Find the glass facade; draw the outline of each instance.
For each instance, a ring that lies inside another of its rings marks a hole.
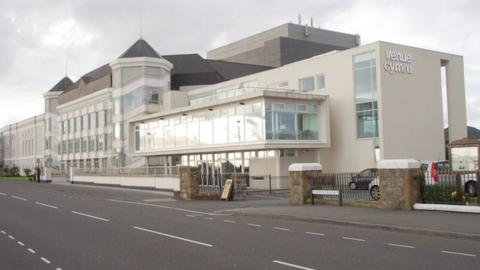
[[[201,177],[199,185],[212,186],[216,186],[220,185],[223,186],[225,180],[231,178],[231,175],[235,173],[249,173],[250,160],[254,158],[273,158],[277,155],[275,150],[264,150],[260,151],[227,152],[216,153],[200,154],[195,154],[176,156],[172,156],[171,160],[173,161],[178,160],[178,162],[174,162],[170,165],[178,165],[196,167],[200,168]]]
[[[162,104],[161,95],[162,89],[158,87],[151,87],[145,86],[137,89],[127,94],[123,97],[123,113],[127,113],[138,108],[143,105],[148,104]],[[120,104],[115,103],[115,112],[120,111]]]
[[[318,116],[317,105],[304,103],[258,101],[250,103],[212,109],[165,119],[158,119],[135,125],[135,151],[140,152],[159,151],[179,147],[214,145],[222,145],[252,142],[265,142],[265,140],[319,140],[318,133]]]
[[[369,138],[378,137],[378,113],[377,96],[376,73],[376,61],[374,52],[370,52],[358,55],[353,57],[354,71],[354,81],[355,99],[356,113],[357,135],[358,138]]]

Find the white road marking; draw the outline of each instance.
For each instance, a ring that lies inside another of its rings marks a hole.
[[[197,216],[188,214],[185,216],[189,217],[194,218]]]
[[[448,251],[442,250],[441,252],[443,253],[456,255],[465,256],[472,257],[476,257],[476,255],[474,254],[462,253],[458,252]]]
[[[63,270],[60,268],[56,268],[56,270]]]
[[[100,220],[102,221],[109,222],[109,220],[107,219],[95,216],[83,213],[74,211],[70,211],[74,214],[75,214],[87,217],[94,219]]]
[[[151,230],[136,226],[135,226],[132,228],[139,230],[152,233],[175,239],[180,240],[187,242],[196,244],[209,247],[213,247],[213,245],[206,243],[193,240],[169,234],[163,233],[156,231]]]
[[[20,242],[21,241],[17,241],[17,244],[21,246],[25,246],[24,243]]]
[[[346,237],[342,237],[342,239],[347,240],[357,241],[361,242],[365,242],[367,240],[356,238]]]
[[[213,218],[209,217],[203,217],[203,219],[208,220],[213,220]]]
[[[47,259],[43,257],[41,257],[41,260],[48,264],[51,264],[51,262]]]
[[[36,202],[34,203],[41,206],[50,207],[48,208],[58,209],[58,207],[56,206],[51,205],[38,202]]]
[[[281,261],[275,260],[271,262],[279,264],[292,267],[297,269],[308,270],[315,270],[315,269],[307,267],[302,266],[289,263]]]
[[[28,248],[28,251],[33,254],[37,253],[34,251],[36,250],[34,250],[30,248]]]
[[[1,192],[0,191],[0,195],[5,196],[8,194]]]
[[[306,234],[320,236],[324,236],[324,234],[323,233],[309,232],[305,232]]]
[[[416,247],[408,245],[396,244],[392,243],[388,243],[389,246],[399,247],[404,248],[408,248],[412,249]]]
[[[262,225],[251,223],[247,223],[248,226],[258,227],[262,227]]]
[[[13,195],[11,197],[16,199],[24,201],[28,201],[28,199],[20,197]]]
[[[107,201],[110,201],[122,203],[139,205],[156,207],[166,209],[174,210],[178,211],[191,213],[198,214],[214,216],[226,216],[226,215],[230,216],[232,214],[220,214],[205,212],[198,211],[180,208],[165,206],[164,205],[152,204],[137,202],[125,201],[113,199],[107,199]]]
[[[273,227],[273,229],[278,230],[285,231],[289,231],[291,230],[287,228],[277,227]]]
[[[5,234],[7,233],[3,230],[1,230],[2,235],[3,234]]]
[[[232,223],[232,224],[237,222],[233,220],[223,220],[223,222],[228,223]]]
[[[13,240],[15,239],[12,235],[8,235],[8,239],[9,238]]]

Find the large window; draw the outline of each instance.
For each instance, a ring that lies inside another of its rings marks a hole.
[[[317,109],[316,105],[299,104],[291,103],[267,103],[266,106],[265,120],[266,124],[266,139],[279,140],[318,140],[318,124]]]
[[[303,78],[299,80],[299,88],[301,92],[307,92],[315,90],[315,77],[312,76],[310,77]]]
[[[377,97],[376,74],[376,64],[374,52],[370,52],[354,56],[353,60],[354,64],[354,79],[355,97],[356,113],[357,135],[358,138],[367,138],[378,137],[378,114]]]

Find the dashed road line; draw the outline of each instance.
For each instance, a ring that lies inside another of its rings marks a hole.
[[[74,211],[70,211],[74,214],[75,214],[87,217],[94,219],[99,220],[106,222],[109,222],[109,219],[107,219],[91,215],[79,212]]]
[[[457,255],[471,257],[476,257],[476,255],[475,254],[471,254],[458,252],[450,251],[443,250],[440,252],[448,254]]]
[[[36,251],[30,248],[26,249],[32,254],[35,254],[36,252]]]
[[[173,235],[156,231],[143,228],[141,227],[135,226],[132,228],[139,230],[167,237],[183,241],[195,244],[209,247],[213,247],[213,245],[206,243],[189,239]]]
[[[3,230],[1,230],[2,235],[3,234],[5,234],[7,233]]]
[[[413,246],[400,244],[388,243],[387,245],[395,247],[406,248],[412,249],[416,247]]]
[[[323,236],[326,234],[321,233],[311,232],[305,232],[306,234],[318,236]]]
[[[12,195],[11,197],[16,199],[24,201],[28,201],[28,199],[21,197],[17,197],[19,196]]]
[[[232,223],[233,224],[237,222],[233,220],[223,220],[223,222],[228,223]]]
[[[51,264],[51,262],[47,259],[43,257],[41,257],[41,260],[47,264]]]
[[[247,223],[247,226],[258,227],[262,227],[262,225],[258,224],[251,223]]]
[[[12,235],[8,235],[8,239],[9,238],[13,240],[15,239]]]
[[[0,195],[5,196],[8,194],[1,192],[0,191]]]
[[[290,229],[281,227],[273,227],[273,229],[283,231],[290,231]]]
[[[25,244],[23,242],[19,241],[17,241],[17,244],[21,246],[25,246]]]
[[[195,215],[187,214],[186,216],[191,218],[195,218],[197,216]]]
[[[38,202],[35,202],[36,206],[37,205],[43,206],[55,209],[59,209],[57,208],[59,207],[51,205]]]
[[[362,242],[364,242],[367,240],[356,238],[346,237],[342,237],[342,239],[347,240]]]
[[[298,269],[307,270],[314,270],[316,269],[311,268],[298,265],[294,264],[281,261],[275,260],[271,262],[279,264],[286,266],[287,266]]]
[[[213,220],[213,218],[209,217],[203,217],[203,219],[208,220]]]

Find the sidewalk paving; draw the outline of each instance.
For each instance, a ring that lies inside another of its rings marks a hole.
[[[379,229],[401,232],[405,232],[426,235],[452,237],[476,240],[480,240],[480,214],[457,213],[437,211],[426,211],[414,210],[410,211],[390,210],[361,207],[318,205],[313,206],[309,205],[292,207],[287,205],[281,206],[253,207],[247,208],[231,209],[222,211],[238,215],[244,215],[257,216],[322,223],[327,223]]]

